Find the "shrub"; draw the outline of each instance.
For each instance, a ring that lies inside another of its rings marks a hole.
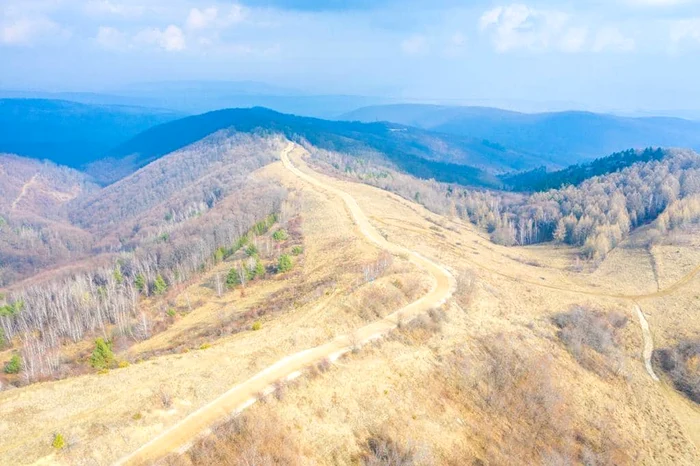
[[[272,236],[274,240],[279,242],[287,240],[289,236],[285,229],[278,229],[280,230],[275,231]]]
[[[62,434],[58,433],[55,433],[54,436],[52,443],[53,448],[57,449],[58,450],[65,448],[66,444],[65,440]]]
[[[111,342],[106,341],[102,338],[98,338],[95,342],[96,346],[90,358],[90,363],[92,367],[100,370],[107,369],[114,363],[114,356],[112,349]]]
[[[153,285],[153,290],[155,295],[161,295],[167,291],[168,285],[160,274],[158,274],[155,281]]]
[[[257,331],[261,330],[262,326],[262,323],[259,321],[257,321],[253,323],[251,328],[252,328],[253,331]]]
[[[301,246],[294,246],[291,251],[294,256],[297,256],[302,254],[303,252],[303,247]]]
[[[621,359],[621,355],[617,347],[617,330],[625,326],[627,321],[625,316],[615,313],[606,314],[580,306],[574,306],[570,311],[558,314],[553,318],[553,322],[560,330],[556,333],[568,350],[581,365],[602,375],[609,370],[615,371],[616,360]]]
[[[420,464],[416,447],[409,441],[400,443],[394,440],[385,433],[371,435],[367,440],[365,451],[362,457],[362,464],[366,466],[381,466],[385,465],[406,466],[411,466],[416,464]]]
[[[119,362],[118,365],[119,368],[126,368],[130,366],[130,363],[127,361],[123,360]]]
[[[257,247],[253,244],[251,244],[246,247],[245,252],[249,257],[257,256],[259,252]]]
[[[292,261],[289,255],[285,254],[284,254],[280,256],[278,263],[278,272],[281,273],[285,273],[292,269],[293,266]]]
[[[234,267],[235,268],[231,268],[228,274],[226,279],[226,283],[229,288],[233,288],[241,284],[239,275],[238,270]]]
[[[686,395],[690,399],[697,403],[700,403],[700,340],[693,341],[683,341],[679,343],[674,347],[655,350],[653,355],[653,359],[656,366],[661,368],[670,378],[675,388]]]
[[[136,288],[139,292],[142,292],[146,291],[146,280],[143,274],[137,274],[134,280],[134,284]]]
[[[169,308],[167,312],[167,315],[172,318],[174,318],[176,316],[176,312],[175,309],[171,308]]]
[[[13,355],[10,360],[10,361],[5,364],[4,369],[5,374],[17,374],[20,372],[22,364],[21,363],[21,359],[19,355]]]
[[[204,343],[200,345],[199,349],[201,350],[205,350],[211,348],[211,344],[207,343]]]

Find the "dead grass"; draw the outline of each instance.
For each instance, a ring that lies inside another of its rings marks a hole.
[[[624,357],[619,348],[619,330],[625,327],[627,323],[627,317],[616,312],[606,313],[594,310],[584,306],[574,306],[568,311],[555,315],[552,322],[559,328],[557,335],[575,359],[584,367],[602,376],[619,375],[623,369]]]
[[[245,414],[231,420],[216,428],[213,433],[204,439],[199,441],[183,455],[172,455],[162,460],[160,464],[170,466],[204,466],[219,465],[242,466],[292,466],[302,464],[300,451],[293,433],[288,427],[281,423],[271,408],[256,409],[255,416]]]

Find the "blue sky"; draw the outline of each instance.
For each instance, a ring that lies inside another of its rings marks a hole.
[[[700,109],[700,0],[588,0],[553,1],[361,0],[352,1],[276,0],[208,1],[176,0],[0,0],[0,88],[13,89],[111,91],[134,82],[173,80],[255,80],[309,92],[375,95],[462,103],[535,102],[544,107],[575,107],[602,110],[651,110]]]

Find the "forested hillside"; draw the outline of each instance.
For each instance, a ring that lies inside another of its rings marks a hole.
[[[367,107],[342,115],[341,119],[367,122],[388,121],[456,135],[465,135],[486,140],[548,159],[551,164],[563,167],[631,148],[638,149],[651,146],[700,148],[700,122],[675,118],[634,118],[586,112],[568,112],[528,114],[491,108],[404,104]]]
[[[317,147],[363,157],[368,152],[380,153],[399,169],[423,178],[433,178],[448,182],[495,187],[501,185],[493,173],[533,168],[547,162],[536,156],[465,136],[446,135],[394,124],[376,123],[369,124],[323,120],[283,114],[262,108],[247,109],[232,109],[213,112],[168,123],[148,130],[112,151],[110,156],[113,163],[122,163],[135,167],[140,167],[161,156],[200,139],[218,130],[230,128],[240,132],[280,133],[294,140],[305,140]]]
[[[629,151],[598,160],[588,165],[576,166],[553,174],[551,179],[540,172],[534,183],[564,183],[564,187],[526,194],[503,191],[470,189],[460,186],[416,179],[403,173],[397,173],[379,160],[369,163],[359,163],[349,156],[315,149],[313,153],[322,165],[339,175],[343,174],[400,194],[404,197],[418,202],[439,213],[457,215],[486,230],[495,243],[511,246],[553,242],[575,246],[580,249],[582,258],[600,260],[638,227],[653,223],[647,241],[662,240],[669,231],[693,228],[700,223],[700,154],[687,150],[662,150]],[[580,178],[586,173],[592,174],[602,170],[605,175]]]
[[[111,105],[94,105],[58,100],[28,99],[0,99],[0,152],[12,153],[22,156],[50,160],[56,163],[76,168],[104,157],[108,150],[150,127],[178,118],[180,114],[170,111],[148,108]]]
[[[4,286],[53,268],[70,265],[73,270],[102,264],[104,258],[145,248],[151,250],[162,249],[157,256],[160,260],[191,249],[193,236],[207,243],[210,234],[227,241],[244,231],[261,218],[273,212],[281,195],[275,187],[248,177],[254,171],[276,159],[281,144],[277,138],[221,132],[163,158],[109,187],[100,189],[81,173],[68,168],[14,156],[0,157],[3,196],[0,205],[0,246],[3,258],[0,268],[0,286]],[[228,206],[214,215],[206,215],[221,205]]]
[[[546,191],[550,189],[557,189],[567,185],[577,185],[592,177],[604,175],[618,171],[637,163],[655,160],[661,160],[668,153],[660,148],[654,149],[648,148],[643,151],[639,151],[632,149],[600,158],[588,163],[573,165],[562,170],[548,172],[545,166],[531,171],[510,175],[501,176],[507,188],[516,191]]]

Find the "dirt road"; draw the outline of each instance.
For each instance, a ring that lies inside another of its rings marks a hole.
[[[327,358],[331,361],[350,351],[356,346],[381,337],[396,327],[399,321],[408,321],[446,302],[452,294],[454,287],[454,278],[445,268],[413,251],[388,241],[373,227],[353,197],[338,188],[328,185],[311,175],[301,171],[292,164],[289,153],[304,150],[291,142],[282,152],[281,157],[284,167],[315,188],[341,198],[361,234],[370,241],[390,253],[405,256],[411,262],[428,273],[434,281],[429,292],[416,301],[380,320],[357,330],[351,335],[340,336],[326,344],[288,356],[244,382],[235,386],[218,398],[188,416],[134,452],[116,463],[121,465],[148,464],[169,453],[182,450],[211,427],[250,406],[256,401],[258,394],[267,392],[276,381],[294,379],[307,367]]]

